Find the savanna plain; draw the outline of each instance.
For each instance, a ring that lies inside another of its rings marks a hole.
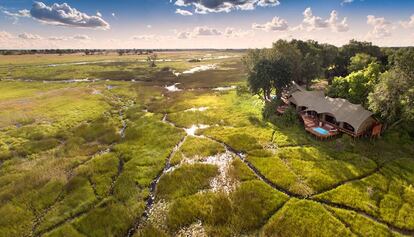
[[[287,126],[262,120],[263,101],[246,90],[246,76],[241,59],[244,52],[228,51],[181,51],[157,53],[156,67],[150,67],[144,55],[26,55],[0,56],[0,236],[90,237],[115,236],[414,236],[414,142],[398,130],[391,130],[378,139],[354,139],[344,136],[328,141],[319,141],[307,134],[299,124]],[[190,62],[192,58],[202,59]]]

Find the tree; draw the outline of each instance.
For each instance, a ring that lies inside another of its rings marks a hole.
[[[287,64],[289,64],[288,67],[291,71],[290,75],[291,75],[290,81],[294,81],[300,83],[298,84],[303,84],[307,82],[303,80],[301,67],[302,59],[303,58],[300,50],[294,45],[284,40],[278,40],[277,42],[273,43],[273,45],[272,49],[267,51],[269,55],[268,56],[272,61],[276,60],[274,58],[282,56],[284,57]]]
[[[411,78],[405,73],[399,69],[392,69],[382,75],[379,83],[375,87],[373,92],[368,96],[369,104],[369,108],[374,112],[381,116],[384,122],[392,125],[389,127],[393,127],[405,120],[410,121],[414,121],[414,87],[413,78]]]
[[[254,94],[261,95],[265,101],[270,101],[271,99],[272,83],[272,78],[273,70],[271,61],[270,61],[266,59],[259,59],[258,61],[253,67],[251,71],[248,76],[248,84],[250,91]]]
[[[156,61],[158,57],[158,55],[154,53],[151,53],[151,54],[147,56],[147,61],[150,67],[156,67]]]
[[[334,75],[337,76],[343,76],[347,75],[348,71],[348,67],[350,62],[351,57],[352,57],[359,53],[364,53],[379,59],[383,58],[383,55],[381,49],[377,46],[371,44],[373,43],[369,42],[362,42],[354,40],[351,40],[348,44],[344,45],[340,48],[338,56],[335,60]]]
[[[369,103],[369,108],[374,112],[381,116],[382,120],[387,124],[391,124],[390,127],[394,127],[404,121],[408,123],[414,123],[414,49],[410,48],[411,49],[399,49],[390,59],[391,69],[382,75],[379,82],[375,87],[373,91],[368,97]]]
[[[324,62],[328,65],[332,64],[327,60],[334,60],[329,58],[322,58],[325,56],[332,56],[323,53],[324,49],[328,45],[321,45],[316,41],[310,40],[306,41],[298,40],[293,40],[289,43],[300,52],[300,59],[299,68],[294,68],[294,77],[297,77],[296,72],[299,73],[299,79],[292,78],[301,84],[305,84],[308,88],[313,80],[321,76],[324,69]],[[334,48],[328,48],[331,50]],[[326,60],[326,62],[323,61]]]
[[[368,65],[365,69],[358,71],[352,73],[345,77],[335,77],[331,86],[329,90],[328,94],[333,97],[338,97],[347,99],[351,102],[357,104],[362,104],[367,106],[368,102],[367,98],[369,94],[373,91],[375,86],[378,82],[380,74],[380,65],[374,62]]]
[[[302,81],[304,81],[306,85],[307,88],[309,88],[312,81],[320,76],[322,72],[322,63],[323,63],[319,55],[313,55],[309,53],[305,55],[304,54],[301,65],[301,75]]]
[[[368,66],[370,64],[374,62],[377,62],[377,58],[371,56],[365,53],[357,53],[355,56],[351,57],[349,66],[348,67],[348,72],[350,73],[362,70]]]
[[[249,90],[254,94],[260,95],[265,101],[269,102],[271,99],[271,94],[275,91],[278,99],[280,98],[282,90],[290,83],[292,76],[292,65],[291,65],[288,57],[274,49],[269,50],[265,49],[263,50],[250,50],[243,60],[248,73],[248,82]]]

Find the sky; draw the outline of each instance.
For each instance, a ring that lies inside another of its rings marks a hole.
[[[328,43],[340,46],[352,39],[363,41],[369,41],[381,46],[414,46],[414,0],[408,0],[116,0],[68,0],[64,1],[50,0],[37,1],[27,0],[0,0],[0,49],[39,49],[62,48],[158,48],[162,49],[187,48],[253,48],[270,47],[273,42],[279,39],[287,39],[316,40],[322,43]]]

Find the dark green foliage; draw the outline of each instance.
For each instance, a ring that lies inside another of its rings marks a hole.
[[[282,126],[287,126],[287,127],[295,125],[297,125],[299,121],[298,118],[298,114],[294,107],[289,107],[289,109],[288,107],[280,118],[280,122]]]
[[[262,110],[262,117],[266,120],[270,121],[274,121],[274,120],[278,118],[276,118],[277,114],[276,110],[278,106],[282,104],[282,101],[281,101],[277,99],[274,99],[269,102],[265,103],[265,104]]]
[[[365,68],[359,71],[355,71],[345,77],[335,77],[331,86],[328,93],[330,97],[335,97],[344,98],[355,104],[361,104],[366,106],[364,107],[368,107],[368,101],[367,96],[373,91],[376,84],[378,83],[380,75],[380,65],[374,62],[370,64]]]
[[[377,58],[376,58],[364,53],[359,53],[350,58],[350,66],[349,64],[348,69],[349,73],[350,73],[362,70],[372,63],[377,62]]]
[[[394,127],[404,121],[410,123],[414,122],[414,71],[413,67],[414,63],[414,49],[409,49],[407,50],[400,50],[396,52],[392,59],[392,63],[393,67],[387,72],[382,75],[378,84],[376,84],[373,91],[369,96],[369,108],[380,116],[384,122],[391,124],[390,127]]]

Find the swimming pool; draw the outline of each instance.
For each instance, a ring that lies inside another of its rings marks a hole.
[[[316,127],[318,128],[313,128],[313,130],[322,135],[328,135],[329,132],[326,130],[320,127]]]

